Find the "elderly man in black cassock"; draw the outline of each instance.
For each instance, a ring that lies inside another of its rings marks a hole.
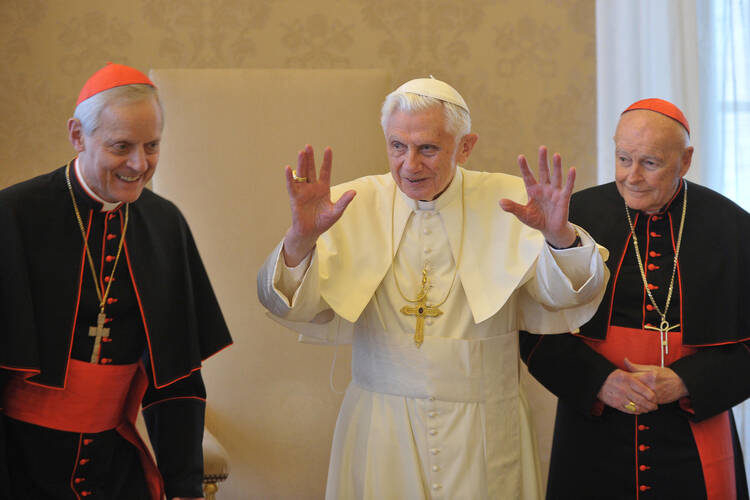
[[[750,395],[750,319],[749,264],[750,215],[716,192],[682,178],[690,167],[693,152],[688,121],[675,105],[657,98],[635,102],[622,115],[615,134],[615,182],[577,192],[571,199],[571,221],[587,227],[594,238],[613,252],[608,263],[613,276],[596,316],[575,335],[550,336],[522,335],[521,351],[531,373],[559,398],[555,425],[547,499],[693,499],[728,500],[748,498],[743,461],[731,409]]]
[[[127,66],[108,64],[88,79],[79,96],[74,116],[68,122],[69,138],[78,155],[66,166],[0,191],[0,498],[47,500],[91,498],[122,499],[202,498],[202,442],[206,394],[200,371],[202,360],[232,343],[231,339],[187,224],[176,206],[144,188],[156,169],[164,117],[155,86],[143,73]],[[141,405],[158,464],[154,463],[133,425]]]

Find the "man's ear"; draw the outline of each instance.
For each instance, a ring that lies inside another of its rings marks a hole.
[[[474,133],[470,133],[463,136],[460,141],[458,147],[456,158],[459,165],[464,165],[468,159],[475,145],[478,140],[478,135]]]
[[[75,118],[70,118],[67,123],[69,135],[69,139],[75,150],[79,153],[85,150],[84,132],[81,123],[79,119]]]
[[[693,146],[688,146],[683,153],[681,160],[680,177],[684,176],[690,168],[692,159],[693,151]]]

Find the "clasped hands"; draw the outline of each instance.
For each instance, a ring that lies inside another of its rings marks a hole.
[[[636,364],[625,358],[626,370],[617,369],[610,373],[596,397],[609,406],[625,413],[637,415],[657,410],[659,405],[673,402],[689,394],[683,381],[671,368],[654,365]]]

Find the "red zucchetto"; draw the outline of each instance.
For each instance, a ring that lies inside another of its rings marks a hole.
[[[115,87],[134,84],[146,84],[155,87],[154,83],[143,73],[131,67],[119,64],[115,64],[110,62],[93,74],[84,85],[79,94],[76,105],[92,96],[101,92]]]
[[[679,108],[673,104],[665,100],[656,98],[650,98],[637,101],[628,107],[622,114],[634,110],[648,110],[657,112],[673,119],[678,122],[685,128],[689,136],[690,132],[690,128],[687,120],[685,116]]]

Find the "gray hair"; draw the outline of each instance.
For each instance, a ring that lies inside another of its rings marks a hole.
[[[442,105],[446,123],[446,131],[454,135],[457,142],[466,134],[471,132],[471,118],[468,111],[454,104],[440,100],[435,98],[412,93],[399,93],[393,92],[386,97],[381,110],[381,126],[385,132],[387,122],[393,112],[397,111],[412,112],[419,112],[433,107]]]
[[[125,104],[137,102],[150,98],[154,98],[159,108],[161,116],[161,126],[164,127],[164,114],[162,105],[156,88],[150,85],[144,84],[131,84],[112,88],[98,93],[81,102],[76,108],[74,112],[74,117],[80,121],[84,132],[88,137],[100,127],[100,116],[103,110],[110,104]]]

